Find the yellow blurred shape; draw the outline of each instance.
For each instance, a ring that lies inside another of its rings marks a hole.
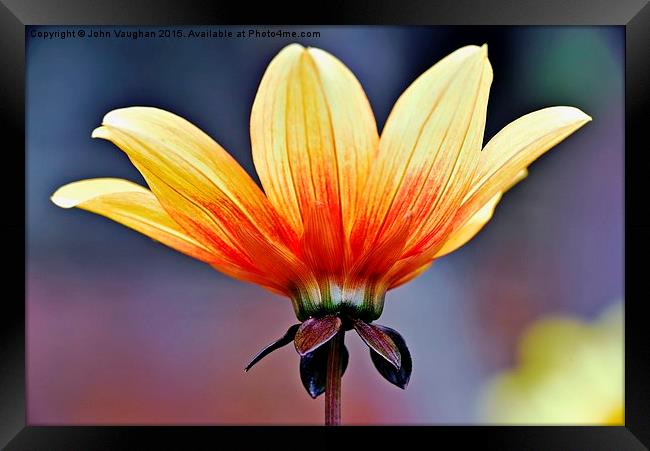
[[[595,322],[591,323],[568,317],[549,317],[537,322],[525,332],[519,345],[518,366],[498,375],[485,386],[479,401],[479,415],[482,422],[492,424],[603,425],[624,425],[624,398],[623,313],[622,302],[609,307]]]

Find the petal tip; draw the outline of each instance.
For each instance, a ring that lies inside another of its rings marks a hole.
[[[78,194],[76,187],[80,184],[80,181],[69,183],[60,187],[50,196],[50,200],[57,206],[61,208],[69,209],[77,206],[82,200]]]
[[[565,112],[566,116],[579,122],[586,123],[592,121],[593,119],[592,117],[584,112],[580,109],[575,107],[566,107]]]
[[[531,116],[541,114],[545,115],[545,120],[566,125],[574,124],[583,125],[593,120],[591,116],[587,114],[580,109],[572,106],[552,106],[530,113],[524,117],[531,115]]]
[[[473,58],[480,57],[487,57],[487,43],[482,44],[481,46],[472,44],[460,48],[454,53],[459,52],[459,54],[464,54],[465,57]]]
[[[99,196],[121,192],[137,192],[144,193],[149,192],[144,188],[127,180],[112,178],[98,178],[94,179],[88,179],[72,182],[58,188],[52,195],[50,199],[54,204],[62,208],[69,208],[76,207]]]
[[[331,54],[322,49],[317,47],[308,46],[304,48],[305,52],[306,53],[313,57],[318,57],[319,55],[323,55],[332,56]]]
[[[109,126],[117,128],[126,128],[135,121],[144,120],[153,116],[168,115],[170,114],[175,116],[174,114],[156,107],[144,106],[129,106],[112,110],[105,114],[102,120],[102,126]]]
[[[67,197],[61,194],[61,190],[65,187],[60,188],[50,196],[50,200],[58,207],[67,209],[75,207],[78,203],[78,200]]]
[[[94,138],[109,139],[109,135],[108,130],[105,126],[101,125],[103,126],[98,127],[93,130],[91,134],[91,138]]]
[[[118,127],[124,124],[127,120],[129,111],[134,112],[140,111],[148,107],[127,107],[125,108],[120,108],[112,110],[105,114],[102,120],[102,126],[113,126]]]
[[[307,52],[309,49],[298,43],[292,43],[282,48],[282,50],[278,53],[294,52],[298,54],[300,53]]]
[[[117,122],[121,114],[126,108],[121,108],[113,110],[112,110],[105,114],[101,122],[103,126],[108,125],[113,125]]]
[[[75,183],[70,183],[72,184],[65,185],[56,190],[50,197],[51,202],[52,202],[57,206],[61,208],[68,209],[75,207],[83,201],[79,197],[74,195],[73,189],[71,189]]]

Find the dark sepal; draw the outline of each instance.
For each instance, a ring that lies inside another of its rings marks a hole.
[[[319,318],[310,318],[302,323],[296,333],[294,340],[295,347],[298,353],[303,356],[315,350],[326,343],[336,335],[340,329],[342,324],[341,319],[333,315],[329,315]]]
[[[408,348],[405,341],[399,333],[393,329],[383,326],[375,325],[390,337],[398,348],[401,356],[401,365],[398,370],[391,364],[386,361],[384,357],[379,355],[371,348],[370,353],[372,361],[379,373],[387,380],[393,384],[403,389],[407,387],[412,370],[412,359]]]
[[[354,320],[354,328],[359,335],[368,346],[374,351],[397,369],[399,369],[401,365],[401,359],[400,352],[396,344],[390,336],[378,326],[372,325],[360,320]]]
[[[303,385],[311,397],[315,399],[325,392],[326,385],[327,367],[328,356],[329,350],[329,346],[323,346],[301,357],[300,362],[300,375]],[[346,346],[342,343],[341,350],[342,376],[347,368],[349,358],[349,354]]]
[[[273,342],[260,351],[250,362],[245,368],[245,373],[258,362],[263,358],[272,352],[292,342],[301,324],[295,324],[290,327],[287,331],[284,336],[274,342]]]

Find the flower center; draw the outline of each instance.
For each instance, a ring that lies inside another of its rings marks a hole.
[[[340,280],[330,277],[323,277],[318,283],[305,286],[297,286],[291,298],[295,313],[299,320],[303,321],[308,318],[334,314],[338,315],[343,314],[352,318],[357,318],[368,322],[376,319],[382,314],[386,285],[380,282]]]

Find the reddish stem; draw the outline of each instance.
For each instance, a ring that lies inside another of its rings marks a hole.
[[[325,399],[325,425],[330,426],[336,426],[340,425],[341,415],[341,374],[342,370],[341,359],[341,351],[343,343],[344,332],[340,331],[335,337],[330,340],[329,347],[327,369]]]

